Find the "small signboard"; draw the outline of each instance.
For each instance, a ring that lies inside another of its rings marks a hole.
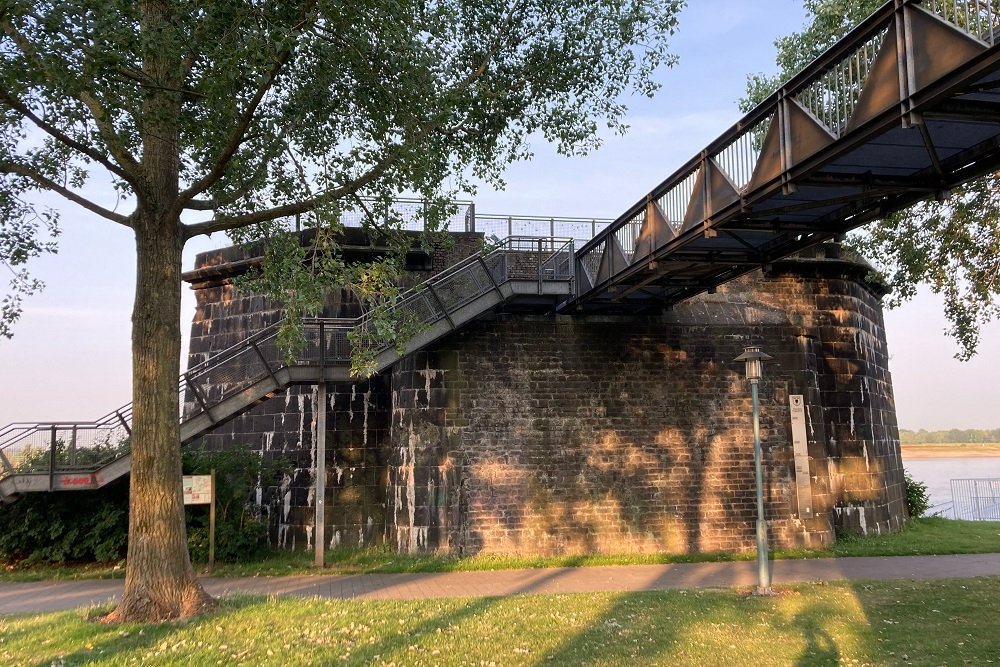
[[[198,475],[196,476],[183,476],[183,484],[182,482],[184,505],[200,504],[210,504],[212,501],[212,475]]]
[[[798,500],[798,508],[800,517],[809,517],[813,515],[811,507],[811,486],[810,467],[806,429],[806,420],[804,395],[790,395],[789,398],[795,475]]]

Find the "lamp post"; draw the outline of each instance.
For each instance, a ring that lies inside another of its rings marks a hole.
[[[760,350],[760,346],[749,346],[734,361],[745,361],[746,377],[751,386],[753,427],[757,514],[756,527],[756,537],[758,572],[758,583],[756,595],[772,595],[770,570],[768,560],[768,545],[767,526],[764,515],[762,467],[762,458],[760,438],[758,385],[762,375],[763,362],[774,358]]]

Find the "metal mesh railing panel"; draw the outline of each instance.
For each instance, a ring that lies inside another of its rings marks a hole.
[[[226,355],[217,365],[211,366],[196,374],[188,374],[187,380],[201,395],[204,400],[217,401],[244,389],[267,375],[267,369],[251,346]]]
[[[444,317],[444,313],[437,301],[428,289],[413,294],[397,306],[404,320],[410,322],[417,322],[429,325]]]
[[[131,451],[128,431],[124,425],[67,424],[63,425],[48,425],[40,424],[24,433],[20,439],[4,448],[4,468],[9,465],[11,469],[3,472],[26,473],[48,472],[50,468],[54,471],[83,471],[96,469]]]
[[[463,305],[472,299],[484,293],[493,286],[483,266],[477,262],[470,265],[460,272],[452,275],[434,284],[433,288],[435,293],[441,301],[445,308],[450,311]]]
[[[510,216],[488,214],[484,215],[476,215],[476,230],[484,233],[488,237],[504,238],[520,236],[570,238],[581,244],[593,238],[611,224],[612,219],[596,218]]]

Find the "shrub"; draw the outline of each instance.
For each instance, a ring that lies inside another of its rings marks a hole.
[[[238,562],[252,560],[261,556],[267,547],[267,524],[254,500],[254,492],[260,486],[272,486],[287,466],[283,460],[265,465],[260,455],[242,446],[219,451],[207,451],[203,448],[188,447],[183,454],[184,473],[190,475],[205,475],[214,469],[216,476],[216,540],[215,557],[217,561]],[[207,505],[186,507],[189,549],[193,560],[207,562],[209,547],[209,509]]]
[[[904,472],[904,482],[906,502],[908,514],[910,518],[918,518],[922,516],[930,506],[930,501],[927,485],[914,479],[909,472]]]
[[[0,560],[30,564],[75,561],[93,561],[104,562],[122,559],[126,553],[128,522],[128,479],[117,480],[101,490],[46,493],[29,493],[13,504],[0,506]]]
[[[128,526],[128,478],[124,477],[99,490],[46,493],[29,493],[14,503],[0,506],[0,561],[28,563],[105,562],[123,559],[126,555]],[[259,455],[242,446],[221,452],[208,452],[190,447],[183,452],[184,474],[208,474],[211,469],[216,469],[217,518],[216,559],[220,561],[246,561],[260,556],[267,546],[267,526],[253,502],[253,493],[258,485],[269,486],[283,471],[286,463],[263,465]],[[189,549],[193,560],[207,561],[209,537],[209,514],[207,506],[187,506],[186,512]],[[46,449],[43,461],[47,467],[49,453]]]

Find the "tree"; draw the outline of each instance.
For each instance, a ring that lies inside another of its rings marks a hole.
[[[621,131],[624,93],[653,94],[655,68],[674,62],[666,47],[683,0],[457,0],[425,1],[233,0],[0,0],[0,212],[3,260],[15,265],[48,248],[34,222],[56,223],[59,212],[36,210],[29,195],[47,190],[135,233],[137,270],[133,317],[133,423],[128,564],[123,598],[108,620],[153,620],[192,614],[211,602],[195,579],[186,550],[181,500],[177,378],[179,374],[181,250],[187,240],[198,235],[252,229],[278,247],[272,223],[301,214],[317,229],[326,229],[344,202],[387,201],[402,190],[439,202],[474,177],[498,184],[504,164],[528,156],[527,137],[538,133],[566,152],[583,152],[599,143],[599,122]],[[91,169],[109,179],[131,213],[109,210],[87,195]],[[338,275],[335,242],[322,241],[317,265],[326,277]]]
[[[976,353],[981,325],[1000,316],[1000,174],[994,173],[956,188],[945,202],[926,202],[868,225],[861,234],[851,235],[851,243],[874,264],[893,289],[888,304],[893,308],[911,298],[922,283],[943,297],[946,317],[949,323],[947,332],[958,344],[957,359],[968,360]],[[803,0],[808,19],[805,29],[775,41],[779,73],[775,76],[754,75],[748,78],[747,95],[740,103],[746,111],[772,93],[783,82],[802,69],[883,4],[883,0]]]

